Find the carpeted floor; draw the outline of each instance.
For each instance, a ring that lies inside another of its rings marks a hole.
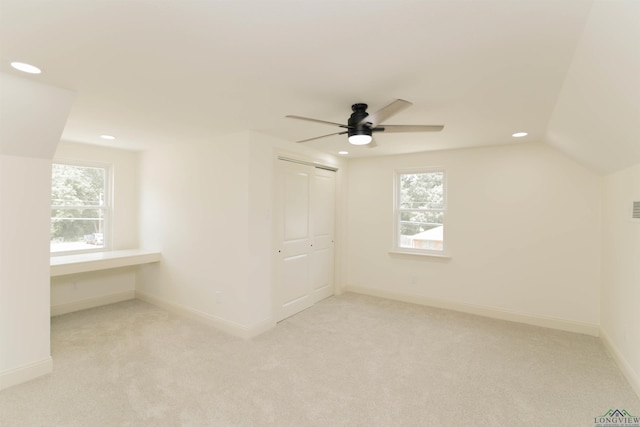
[[[134,300],[52,318],[53,374],[0,392],[0,426],[450,426],[594,426],[594,418],[612,408],[625,409],[633,415],[640,414],[640,402],[597,338],[352,294],[328,299],[281,323],[274,329],[250,341],[233,338],[209,327],[177,316],[149,304]]]

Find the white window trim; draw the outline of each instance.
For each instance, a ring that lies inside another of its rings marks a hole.
[[[393,219],[392,244],[389,253],[393,254],[446,259],[451,258],[450,247],[446,237],[447,229],[446,225],[447,221],[448,189],[447,179],[448,175],[446,168],[438,166],[433,166],[429,167],[424,167],[394,170],[393,185]],[[398,242],[400,237],[400,211],[399,207],[400,185],[400,175],[406,174],[429,173],[441,172],[444,174],[443,181],[444,191],[443,246],[443,250],[421,249],[400,247]]]
[[[64,251],[50,252],[50,257],[67,256],[77,254],[84,254],[110,251],[112,246],[112,238],[113,234],[112,230],[113,190],[113,165],[108,163],[104,163],[63,158],[57,158],[52,160],[52,164],[58,164],[74,166],[100,168],[105,170],[105,193],[104,198],[105,206],[81,206],[85,208],[104,208],[104,228],[103,233],[104,243],[102,247],[91,249],[87,249]],[[65,208],[72,208],[75,206],[65,206]],[[49,206],[53,208],[53,203]]]

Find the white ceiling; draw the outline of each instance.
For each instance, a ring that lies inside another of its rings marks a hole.
[[[292,141],[340,131],[333,127],[283,118],[287,113],[345,123],[352,103],[367,102],[373,112],[399,97],[415,104],[389,120],[387,124],[445,124],[443,133],[376,135],[377,148],[350,147],[345,136],[335,136],[306,144],[331,153],[348,148],[352,156],[383,155],[421,151],[515,143],[512,133],[525,130],[530,135],[520,140],[548,142],[596,170],[611,171],[640,161],[638,99],[640,2],[618,0],[597,2],[582,0],[413,0],[326,0],[142,1],[82,0],[72,1],[0,0],[1,72],[20,75],[7,64],[11,61],[29,62],[44,69],[42,75],[26,77],[77,92],[62,139],[132,149],[148,149],[158,144],[206,140],[246,128]],[[601,161],[602,153],[618,150],[617,142],[601,141],[609,136],[621,139],[622,153]],[[585,94],[583,84],[596,85],[592,108],[584,105]],[[622,57],[628,69],[613,75],[630,83],[610,80]],[[613,116],[595,126],[595,115],[601,108]],[[600,73],[592,69],[604,60],[611,65]],[[100,134],[115,134],[117,141],[100,141]],[[611,124],[631,127],[626,132],[611,130]]]

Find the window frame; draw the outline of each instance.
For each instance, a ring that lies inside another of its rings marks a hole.
[[[394,253],[435,257],[444,258],[450,258],[449,246],[446,236],[447,211],[448,201],[447,168],[440,166],[429,166],[425,167],[398,169],[394,170],[393,213],[393,219],[392,248],[390,252]],[[443,231],[442,250],[433,249],[409,248],[400,246],[401,226],[401,214],[404,212],[412,212],[415,211],[433,211],[442,212],[442,221]],[[409,174],[421,174],[424,173],[443,173],[443,209],[411,209],[401,208],[401,176]]]
[[[103,211],[103,246],[89,249],[82,249],[58,251],[55,252],[50,250],[50,257],[78,254],[103,252],[111,250],[112,234],[113,200],[113,165],[108,163],[95,162],[72,159],[57,158],[52,161],[52,168],[51,177],[52,175],[51,187],[53,184],[53,169],[54,165],[61,165],[103,169],[105,174],[104,179],[104,202],[103,206],[97,205],[54,205],[51,199],[50,209],[99,209]],[[50,221],[54,220],[51,217]]]

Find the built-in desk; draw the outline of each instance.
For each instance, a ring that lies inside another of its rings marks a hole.
[[[120,250],[90,253],[56,256],[50,257],[50,274],[52,277],[81,273],[143,264],[157,262],[162,258],[160,252],[151,251],[139,249],[131,249],[127,250]]]

